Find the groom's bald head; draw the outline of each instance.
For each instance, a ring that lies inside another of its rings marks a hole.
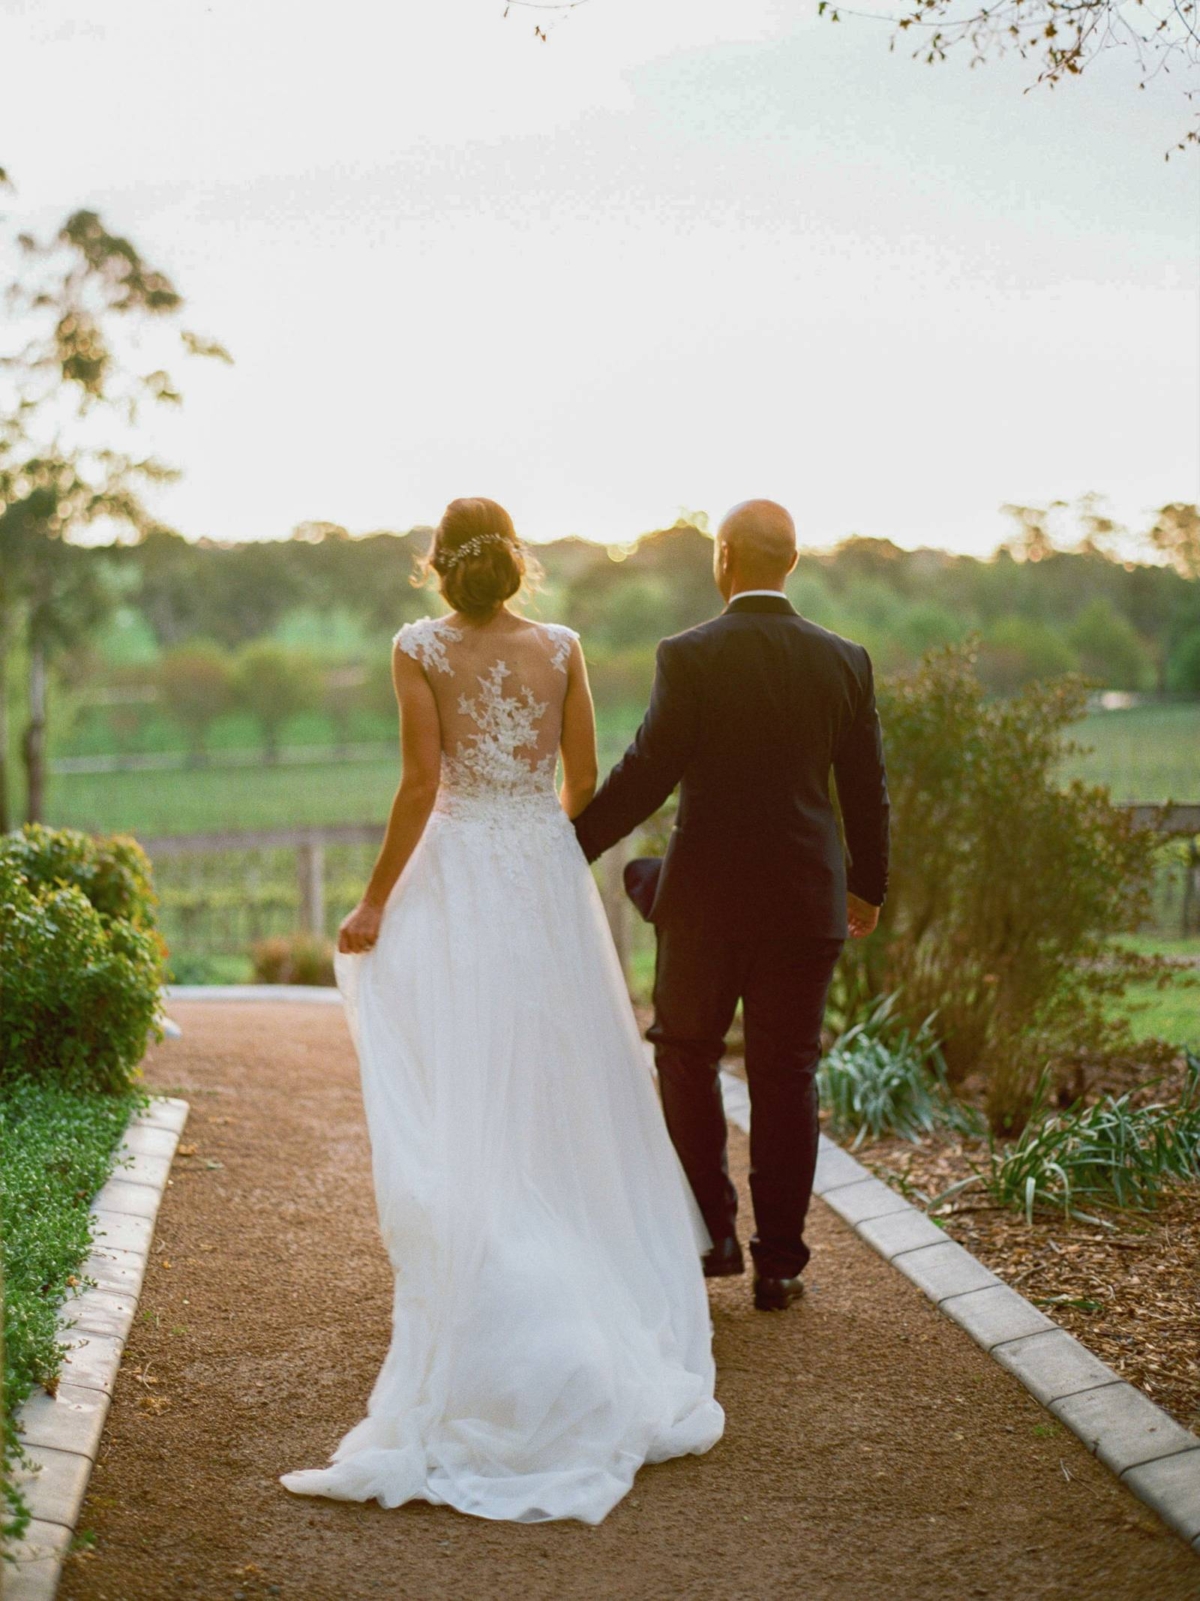
[[[771,500],[753,499],[738,504],[726,515],[719,527],[714,558],[714,570],[718,587],[727,600],[734,593],[748,589],[781,589],[797,558],[796,532],[792,518],[785,508]]]

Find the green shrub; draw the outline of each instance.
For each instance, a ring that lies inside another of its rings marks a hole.
[[[1200,1058],[1189,1052],[1186,1087],[1177,1104],[1133,1105],[1128,1093],[1030,1123],[1016,1144],[991,1151],[988,1171],[980,1177],[996,1203],[1023,1210],[1030,1222],[1037,1206],[1050,1206],[1091,1221],[1077,1210],[1077,1201],[1105,1206],[1153,1208],[1165,1187],[1180,1180],[1200,1178]]]
[[[334,984],[333,951],[329,942],[309,935],[300,934],[265,939],[256,943],[251,952],[255,982],[266,984],[289,984],[315,986],[325,986]]]
[[[854,1136],[852,1148],[856,1148],[867,1138],[893,1133],[914,1141],[937,1126],[942,1102],[939,1080],[940,1056],[930,1017],[913,1033],[896,1023],[892,1015],[895,997],[890,995],[874,1007],[867,1019],[846,1031],[823,1057],[818,1070],[818,1086],[822,1106],[829,1112],[832,1131],[836,1137]]]
[[[1076,1065],[1131,1042],[1126,1020],[1112,1014],[1111,1002],[1132,980],[1168,976],[1170,963],[1113,946],[1112,934],[1139,926],[1148,910],[1157,838],[1110,801],[1107,790],[1077,782],[1061,787],[1062,758],[1073,749],[1066,732],[1084,711],[1085,692],[1078,681],[1031,685],[1011,700],[989,699],[976,675],[971,649],[954,647],[930,655],[915,672],[881,682],[879,700],[887,750],[894,847],[891,883],[877,938],[846,948],[844,990],[877,996],[901,990],[910,1021],[937,1012],[949,1080],[957,1085],[974,1069],[986,1074],[988,1120],[998,1133],[1018,1132],[1028,1115],[1038,1077],[1049,1062]]]
[[[32,890],[60,885],[75,885],[105,921],[121,918],[144,930],[153,928],[155,900],[149,860],[134,839],[122,836],[97,838],[73,829],[53,829],[33,823],[15,834],[0,836],[0,871],[6,866],[16,871]]]
[[[0,1086],[0,1214],[3,1218],[4,1338],[3,1397],[4,1426],[2,1452],[7,1513],[1,1520],[5,1537],[19,1538],[29,1515],[10,1480],[10,1470],[20,1455],[13,1419],[16,1409],[38,1384],[54,1390],[63,1356],[57,1338],[58,1311],[64,1295],[90,1248],[89,1201],[111,1171],[113,1154],[132,1111],[146,1100],[140,1093],[111,1096],[77,1096],[53,1084],[27,1082]]]
[[[76,1092],[122,1092],[132,1084],[149,1035],[156,1031],[162,966],[161,945],[151,923],[153,896],[146,859],[132,841],[94,842],[79,833],[35,828],[4,840],[0,852],[0,1087],[24,1080],[45,1081]]]

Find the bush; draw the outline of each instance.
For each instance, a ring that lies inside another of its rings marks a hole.
[[[1129,1093],[1031,1123],[1016,1143],[998,1152],[993,1146],[989,1169],[981,1179],[996,1203],[1022,1209],[1030,1222],[1037,1205],[1051,1206],[1092,1222],[1075,1208],[1077,1200],[1104,1206],[1153,1208],[1165,1187],[1176,1181],[1200,1178],[1200,1059],[1189,1052],[1186,1086],[1178,1104],[1133,1105]]]
[[[155,901],[149,860],[134,839],[122,836],[97,838],[72,829],[52,829],[35,823],[14,834],[0,836],[0,866],[13,868],[33,890],[71,884],[78,888],[104,920],[124,919],[140,929],[153,929]]]
[[[211,642],[199,641],[177,647],[163,657],[158,674],[163,703],[168,711],[185,730],[193,757],[198,759],[203,756],[211,724],[233,705],[234,693],[233,673],[227,653]]]
[[[90,1238],[89,1201],[111,1171],[114,1152],[130,1115],[146,1098],[139,1093],[117,1096],[74,1095],[54,1085],[27,1082],[5,1086],[0,1097],[0,1144],[5,1154],[0,1170],[0,1213],[3,1217],[4,1359],[3,1376],[3,1463],[8,1510],[2,1527],[5,1537],[19,1538],[29,1516],[9,1477],[8,1471],[21,1455],[13,1420],[15,1410],[38,1384],[54,1392],[63,1354],[57,1338],[58,1310],[65,1290],[78,1282],[73,1276],[89,1252]]]
[[[875,1005],[867,1018],[843,1034],[823,1057],[817,1073],[821,1105],[829,1111],[832,1131],[837,1138],[853,1135],[854,1150],[868,1137],[876,1138],[889,1133],[914,1141],[946,1120],[948,1105],[940,1053],[930,1016],[913,1032],[899,1024],[892,1014],[896,997],[890,995]]]
[[[0,1087],[33,1079],[78,1092],[119,1093],[133,1085],[148,1036],[156,1032],[162,967],[161,945],[151,925],[153,894],[145,857],[131,840],[93,841],[75,832],[30,828],[0,843]]]
[[[1112,934],[1139,926],[1149,906],[1156,835],[1138,828],[1103,788],[1059,782],[1060,764],[1072,747],[1066,731],[1084,712],[1082,684],[1032,685],[1012,700],[989,700],[977,678],[970,649],[951,648],[930,655],[915,672],[881,683],[879,701],[887,748],[894,845],[891,885],[876,939],[846,949],[847,988],[877,996],[900,989],[909,1020],[937,1013],[949,1080],[957,1085],[974,1069],[986,1074],[988,1120],[997,1132],[1014,1132],[1024,1125],[1039,1076],[1049,1061],[1076,1065],[1130,1041],[1128,1024],[1104,1004],[1135,979],[1162,978],[1171,964],[1113,945]]]
[[[319,706],[321,697],[321,682],[315,666],[307,656],[267,640],[246,646],[238,655],[233,681],[237,703],[255,719],[261,730],[266,758],[271,761],[277,760],[281,728],[292,716]]]
[[[266,984],[287,984],[321,986],[334,985],[333,950],[330,942],[307,935],[294,935],[270,938],[257,942],[251,950],[255,982]]]

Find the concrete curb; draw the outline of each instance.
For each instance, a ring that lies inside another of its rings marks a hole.
[[[314,1004],[341,1004],[341,992],[334,986],[276,985],[172,985],[164,987],[163,994],[166,1001],[197,1001],[296,1002]]]
[[[116,1157],[130,1164],[117,1167],[92,1202],[93,1248],[78,1272],[97,1282],[63,1304],[59,1320],[66,1352],[56,1396],[34,1393],[17,1412],[16,1423],[32,1466],[16,1477],[33,1515],[25,1537],[11,1548],[16,1564],[3,1564],[3,1601],[51,1601],[76,1526],[144,1276],[156,1216],[188,1109],[187,1101],[157,1096],[147,1110],[130,1119]]]
[[[1084,1346],[952,1240],[930,1218],[868,1172],[850,1154],[822,1134],[814,1192],[868,1244],[921,1289],[936,1306],[1021,1383],[1137,1496],[1200,1554],[1200,1439],[1118,1375]],[[748,1117],[731,1116],[740,1127],[748,1127]]]

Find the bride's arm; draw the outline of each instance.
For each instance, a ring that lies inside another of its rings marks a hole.
[[[594,709],[582,649],[578,639],[573,639],[568,664],[568,687],[564,703],[561,745],[564,779],[560,795],[561,805],[571,819],[579,815],[591,800],[597,786],[598,768]]]
[[[341,924],[338,939],[338,951],[356,953],[368,950],[375,944],[386,900],[421,837],[434,804],[440,776],[441,748],[440,724],[435,700],[421,665],[396,647],[393,652],[392,675],[400,713],[402,762],[402,776],[392,804],[385,837],[362,900]]]

